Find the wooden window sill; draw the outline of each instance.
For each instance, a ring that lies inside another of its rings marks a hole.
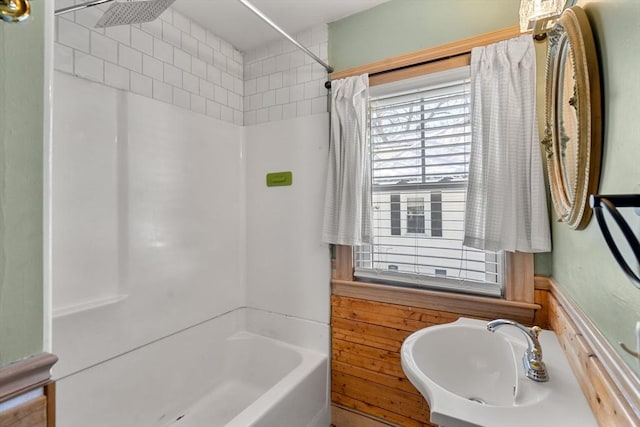
[[[467,316],[486,318],[508,318],[522,323],[529,324],[533,322],[536,310],[542,309],[539,304],[515,301],[471,295],[402,287],[348,280],[332,279],[332,294],[342,296],[433,310],[454,313]]]

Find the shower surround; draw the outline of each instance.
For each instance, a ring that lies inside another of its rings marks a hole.
[[[165,400],[187,391],[196,401],[205,384],[181,383],[182,374],[198,379],[198,366],[190,361],[219,366],[220,351],[231,336],[244,331],[292,345],[326,359],[329,339],[329,248],[319,241],[328,132],[325,95],[311,88],[311,81],[320,86],[326,78],[292,57],[296,54],[277,42],[248,53],[256,75],[243,81],[244,57],[227,43],[171,10],[153,23],[102,30],[89,29],[100,12],[85,14],[91,9],[59,18],[55,58],[52,218],[54,313],[54,352],[61,358],[53,373],[58,382],[58,424],[72,427],[81,402],[90,402],[106,392],[120,397],[106,402],[105,413],[121,412],[124,420],[135,414],[136,406],[117,403],[133,402],[161,384],[168,389],[152,403],[162,411]],[[328,424],[327,364],[320,363],[299,380],[313,378],[311,387],[325,397],[323,405],[310,408],[314,420]],[[291,170],[295,180],[292,187],[267,188],[263,179],[267,172]],[[253,121],[244,127],[247,103],[246,88],[258,95],[259,78],[261,99]],[[318,52],[326,47],[326,28],[310,30],[301,37],[314,38]],[[171,420],[142,410],[148,418],[141,425],[164,425]],[[224,329],[231,319],[237,319],[211,342],[200,331]],[[148,375],[133,383],[124,380],[145,365]],[[261,319],[258,323],[244,320],[249,312]],[[187,336],[199,340],[188,345]],[[169,369],[177,359],[185,362]],[[271,57],[277,66],[270,70]]]

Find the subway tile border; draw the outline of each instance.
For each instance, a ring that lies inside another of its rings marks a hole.
[[[287,40],[280,39],[266,45],[247,51],[244,56],[244,124],[250,125],[327,112],[327,92],[323,85],[328,77],[325,69]],[[328,25],[321,25],[291,36],[326,62],[328,58]]]
[[[243,53],[236,49],[229,43],[171,8],[164,12],[158,20],[147,23],[96,29],[95,24],[107,6],[101,5],[56,17],[54,66],[56,70],[123,90],[129,91],[237,125],[251,125],[327,112],[326,70],[288,41],[280,39]],[[328,57],[328,26],[323,24],[292,36],[326,62]],[[57,0],[56,8],[72,5],[74,0]]]
[[[243,125],[243,54],[227,42],[171,8],[164,12],[159,19],[148,23],[128,25],[98,29],[93,27],[107,6],[101,5],[56,17],[54,69],[119,89],[129,91],[234,124]],[[56,1],[57,8],[73,4],[70,0]]]

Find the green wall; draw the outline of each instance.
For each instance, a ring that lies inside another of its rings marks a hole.
[[[603,159],[599,192],[603,194],[639,192],[636,186],[640,184],[640,78],[637,73],[640,68],[640,57],[637,53],[640,45],[640,0],[585,0],[577,2],[588,14],[599,53],[601,81],[604,89],[603,107],[604,117]],[[572,231],[562,224],[553,222],[554,249],[552,255],[553,275],[560,285],[578,304],[617,349],[620,341],[633,348],[635,344],[634,330],[636,321],[640,319],[640,289],[636,289],[623,274],[607,248],[594,218],[584,231]],[[637,362],[624,354],[630,366],[639,372]],[[635,232],[640,235],[640,228],[636,225]]]
[[[337,71],[410,52],[435,46],[518,24],[520,0],[392,0],[376,7],[329,24],[329,62]]]
[[[32,17],[23,23],[15,24],[0,23],[0,366],[42,351],[43,322],[42,209],[43,189],[42,185],[43,127],[44,24],[43,11],[44,7],[43,0],[32,2]]]
[[[340,70],[517,24],[519,0],[394,0],[329,25],[329,60],[336,70]],[[604,149],[600,193],[636,193],[640,184],[640,82],[640,57],[637,52],[640,41],[640,0],[579,0],[578,4],[585,9],[592,25],[600,57],[601,79],[604,89]],[[535,274],[552,274],[564,290],[581,308],[617,349],[619,340],[633,348],[635,322],[640,319],[640,290],[633,287],[618,267],[606,246],[594,219],[584,231],[574,231],[552,219],[553,252],[549,254],[537,254],[535,260]],[[626,355],[622,355],[636,371],[640,372],[637,363]],[[537,75],[544,80],[543,63]],[[636,231],[640,234],[640,226],[635,226]]]

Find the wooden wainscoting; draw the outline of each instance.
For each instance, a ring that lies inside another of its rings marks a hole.
[[[617,427],[640,426],[640,381],[613,349],[607,341],[584,314],[562,291],[552,278],[542,278],[547,281],[548,315],[549,327],[555,332],[576,377],[599,424],[605,427]]]
[[[389,425],[407,427],[433,426],[429,422],[429,408],[425,400],[411,384],[402,371],[400,360],[400,348],[404,339],[414,332],[425,327],[452,322],[462,316],[486,320],[491,320],[499,316],[499,308],[493,315],[481,316],[435,310],[333,294],[332,299],[332,401],[334,408],[333,424],[337,427],[351,427],[355,421],[354,411],[365,414],[368,419],[360,419],[357,425],[368,426]]]
[[[47,426],[47,398],[43,395],[37,398],[23,404],[5,412],[0,413],[0,427],[42,427]]]
[[[411,427],[429,426],[429,408],[422,396],[410,383],[403,372],[400,363],[400,348],[404,339],[416,330],[432,325],[454,321],[458,317],[449,313],[442,313],[391,304],[332,295],[332,403],[353,409],[396,425]],[[336,427],[341,427],[334,419]]]

